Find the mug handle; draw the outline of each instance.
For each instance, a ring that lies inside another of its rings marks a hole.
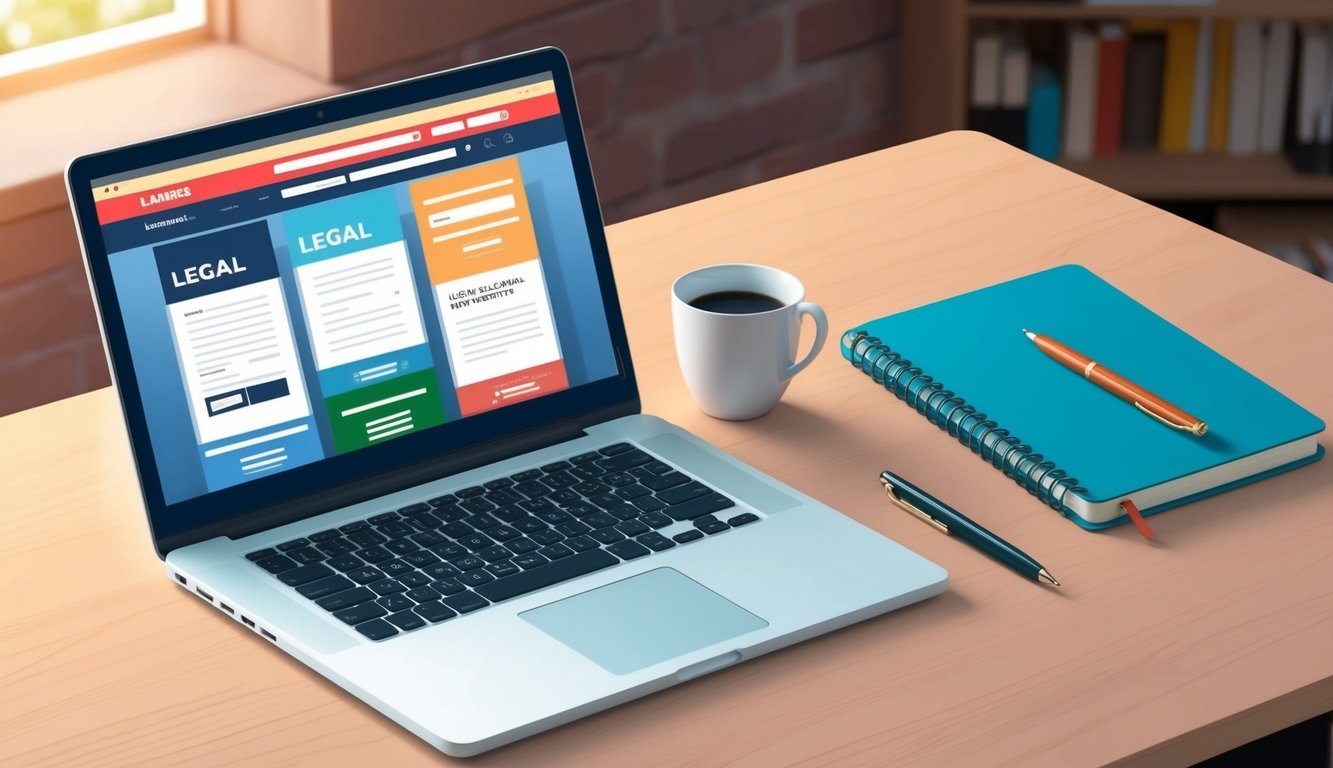
[[[788,367],[784,373],[783,381],[788,380],[806,368],[814,359],[825,343],[827,336],[827,318],[824,311],[818,304],[802,301],[797,304],[798,319],[804,315],[808,315],[814,320],[816,335],[811,349],[804,358]]]

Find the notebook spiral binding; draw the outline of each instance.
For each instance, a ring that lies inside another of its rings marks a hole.
[[[855,331],[844,335],[842,342],[850,351],[851,363],[941,429],[958,440],[1046,504],[1067,516],[1072,514],[1064,503],[1067,494],[1085,491],[1076,478],[1069,475],[982,413],[882,342],[863,331]]]

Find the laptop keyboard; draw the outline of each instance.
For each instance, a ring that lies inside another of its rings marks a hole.
[[[630,560],[690,543],[761,519],[752,513],[724,514],[736,504],[721,493],[628,443],[618,443],[528,470],[247,554],[249,560],[371,640],[382,640]]]

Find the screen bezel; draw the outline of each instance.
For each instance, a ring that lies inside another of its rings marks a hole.
[[[67,167],[66,182],[111,369],[112,378],[121,403],[154,544],[160,558],[172,549],[219,536],[242,536],[444,476],[576,435],[584,426],[639,412],[639,398],[592,173],[575,101],[568,60],[557,48],[542,49],[323,99],[141,143],[75,158]],[[93,180],[390,110],[547,72],[553,78],[619,375],[406,435],[385,445],[329,457],[310,465],[166,505],[139,388],[93,198]],[[168,516],[197,520],[195,525],[173,526]]]

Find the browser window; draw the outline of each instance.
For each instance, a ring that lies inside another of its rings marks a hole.
[[[618,374],[579,195],[552,79],[545,74],[440,101],[95,182],[94,200],[125,325],[165,502],[174,503],[401,437]]]

